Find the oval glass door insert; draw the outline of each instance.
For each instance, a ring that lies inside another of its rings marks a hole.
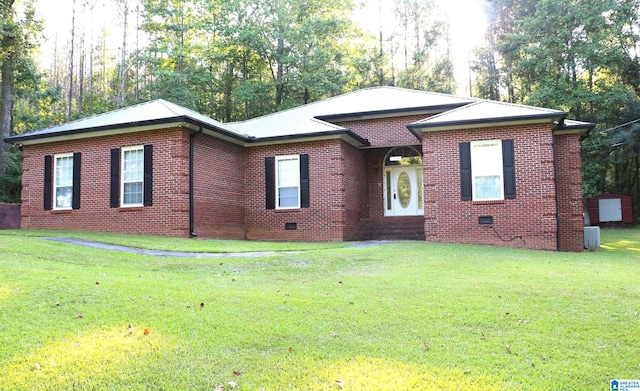
[[[398,197],[399,202],[402,208],[405,209],[410,205],[411,199],[411,182],[409,176],[406,172],[402,172],[399,176],[397,185]]]

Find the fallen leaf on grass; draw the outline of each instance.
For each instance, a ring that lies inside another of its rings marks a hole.
[[[150,334],[150,330],[149,328],[145,328],[143,332],[144,335],[148,335]]]
[[[237,370],[234,370],[233,373],[235,376],[240,376],[241,374],[241,372]]]

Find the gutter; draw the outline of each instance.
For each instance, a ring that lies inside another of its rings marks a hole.
[[[557,151],[556,142],[556,135],[552,133],[552,140],[553,160],[554,172],[555,202],[556,212],[555,210],[556,222],[556,250],[560,252],[560,243],[561,229],[560,214],[559,197],[558,190],[559,186],[558,181]]]
[[[203,133],[203,129],[200,125],[198,130],[190,134],[189,141],[190,154],[189,157],[189,227],[190,237],[194,238],[198,236],[195,232],[194,213],[194,153],[195,147],[194,142],[195,136]]]
[[[428,122],[416,122],[406,125],[410,130],[415,129],[425,132],[431,129],[440,130],[439,128],[455,127],[459,128],[476,125],[480,126],[494,124],[517,122],[552,120],[555,118],[562,117],[562,113],[540,113],[542,114],[523,115],[503,117],[493,117],[477,119],[468,119],[458,120],[442,121],[438,122],[433,120],[434,116],[423,121],[430,121]]]

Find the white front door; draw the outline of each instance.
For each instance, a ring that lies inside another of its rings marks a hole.
[[[399,166],[395,167],[387,167],[385,178],[386,185],[385,216],[398,216],[419,215],[423,215],[422,194],[422,167],[412,166]]]

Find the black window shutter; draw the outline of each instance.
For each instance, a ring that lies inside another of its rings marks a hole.
[[[502,140],[503,169],[504,185],[504,195],[505,199],[516,199],[515,176],[514,151],[514,139]]]
[[[310,208],[310,197],[309,174],[309,158],[308,154],[301,154],[300,157],[300,192],[301,208]]]
[[[77,152],[73,154],[73,173],[72,186],[73,184],[72,191],[72,209],[80,209],[80,186],[81,164],[81,153]]]
[[[471,159],[470,142],[463,142],[459,144],[460,154],[460,172],[461,194],[461,200],[472,200],[472,186],[471,163]]]
[[[47,154],[44,158],[44,210],[52,210],[52,197],[53,185],[52,181],[53,171],[52,156]]]
[[[111,149],[110,176],[110,207],[114,208],[119,207],[120,191],[120,148]]]
[[[275,191],[276,193],[275,184],[275,157],[265,157],[265,189],[266,205],[266,209],[275,209]]]
[[[143,206],[152,206],[152,200],[153,178],[153,149],[152,145],[144,145],[144,183]]]

